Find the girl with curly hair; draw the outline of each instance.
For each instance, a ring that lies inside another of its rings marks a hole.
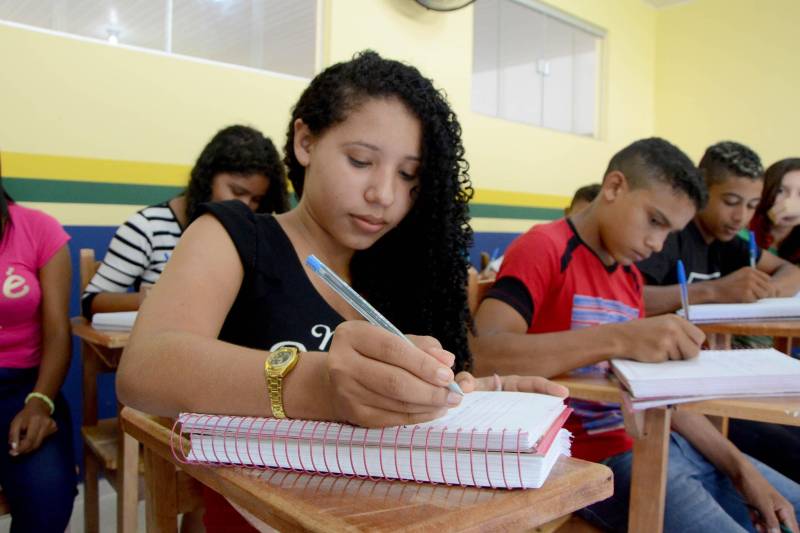
[[[147,412],[169,416],[185,411],[342,421],[372,428],[433,420],[462,399],[445,387],[455,379],[465,391],[496,386],[493,378],[477,379],[462,371],[472,364],[468,346],[467,249],[471,241],[467,203],[472,195],[458,121],[443,95],[416,69],[367,50],[349,61],[331,66],[314,78],[293,109],[284,156],[299,203],[292,211],[276,216],[254,214],[236,202],[206,205],[180,243],[168,268],[144,304],[118,371],[118,392],[124,403]],[[303,263],[313,253],[348,282],[412,340],[413,346],[387,331],[367,323]],[[231,507],[208,496],[205,519],[208,530],[232,530],[233,519],[224,512]],[[508,388],[566,395],[565,389],[540,378],[502,378],[501,383]],[[279,379],[272,376],[278,353],[295,363]]]
[[[205,147],[191,171],[190,180],[184,192],[171,200],[142,209],[129,218],[116,232],[101,266],[91,280],[82,297],[83,314],[89,316],[96,312],[129,311],[138,309],[148,289],[158,280],[178,241],[188,224],[197,217],[199,206],[205,202],[238,199],[255,212],[281,213],[289,209],[285,176],[278,152],[272,142],[256,129],[240,125],[233,125],[220,130]]]

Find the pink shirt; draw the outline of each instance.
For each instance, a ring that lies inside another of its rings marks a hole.
[[[0,368],[29,368],[39,366],[41,359],[41,288],[39,282],[39,270],[68,242],[69,237],[56,219],[40,211],[23,207],[12,203],[9,207],[10,220],[5,223],[4,233],[0,238]]]

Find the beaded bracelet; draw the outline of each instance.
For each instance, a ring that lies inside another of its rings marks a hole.
[[[24,404],[25,402],[26,406],[33,397],[42,401],[48,406],[50,411],[50,415],[54,414],[55,408],[53,401],[49,397],[44,394],[37,392],[31,392],[26,396]]]

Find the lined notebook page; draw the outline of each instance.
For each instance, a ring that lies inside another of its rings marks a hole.
[[[747,394],[800,393],[800,362],[774,349],[736,350],[701,351],[698,357],[690,360],[649,363],[618,359],[612,360],[613,371],[632,393],[636,397],[678,396],[724,394]]]
[[[793,297],[791,298],[775,298],[763,299],[753,303],[727,304],[699,304],[690,306],[690,319],[694,322],[722,322],[734,320],[767,320],[796,319],[800,318],[800,298]],[[680,316],[685,316],[682,309],[677,312]]]
[[[375,445],[418,446],[435,443],[437,447],[471,449],[507,450],[520,448],[523,452],[535,450],[538,441],[565,412],[564,400],[552,396],[519,392],[474,392],[465,395],[460,405],[452,409],[443,417],[427,423],[378,429],[368,429],[341,424],[296,420],[278,420],[266,418],[181,414],[180,419],[183,433],[209,433],[234,437],[259,436],[298,438],[323,442],[350,441]]]

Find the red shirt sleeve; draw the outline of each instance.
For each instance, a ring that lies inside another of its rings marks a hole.
[[[513,277],[522,282],[528,290],[533,303],[533,318],[531,323],[536,323],[538,315],[551,287],[558,285],[560,275],[558,246],[552,237],[534,227],[514,241],[506,251],[497,279],[505,277]]]

